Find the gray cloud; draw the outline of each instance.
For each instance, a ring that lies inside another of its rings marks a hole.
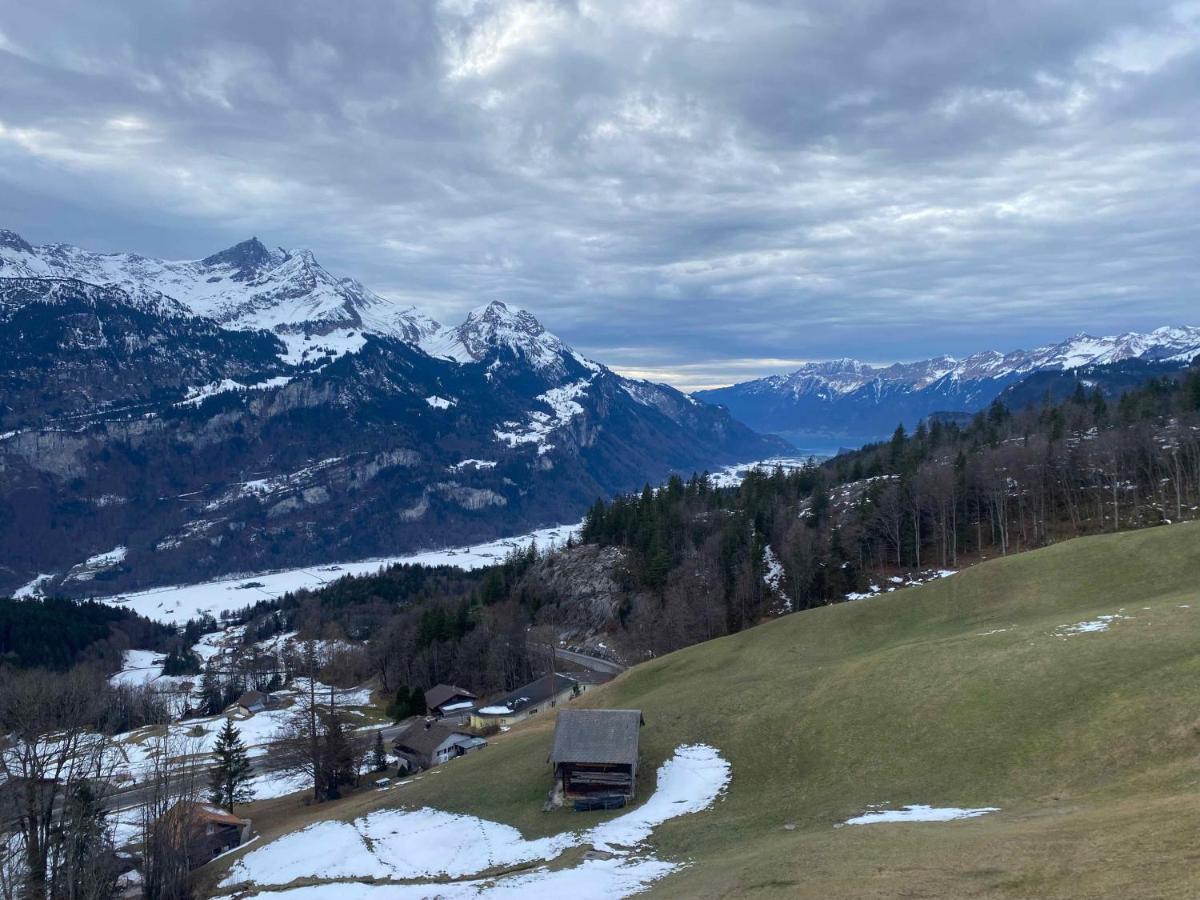
[[[174,256],[198,256],[251,234],[285,245],[311,247],[327,265],[449,320],[494,297],[525,305],[574,345],[612,364],[689,385],[713,384],[777,370],[799,360],[848,355],[879,361],[1036,343],[1078,330],[1113,331],[1195,320],[1200,194],[1200,2],[863,2],[847,4],[678,0],[525,2],[187,3],[44,2],[7,4],[0,25],[0,178],[6,223],[31,238]]]

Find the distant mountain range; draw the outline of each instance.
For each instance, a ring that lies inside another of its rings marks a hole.
[[[949,356],[879,367],[848,359],[810,363],[789,374],[763,378],[723,388],[697,392],[693,396],[705,402],[723,405],[738,419],[759,431],[781,435],[801,446],[861,443],[886,437],[901,423],[911,427],[934,412],[972,412],[982,409],[1007,390],[1014,403],[1022,403],[1031,389],[1018,390],[1018,385],[1038,373],[1079,372],[1080,378],[1103,379],[1107,367],[1113,367],[1114,384],[1136,381],[1134,369],[1143,372],[1143,378],[1188,364],[1200,351],[1200,327],[1163,327],[1147,334],[1132,333],[1098,338],[1081,333],[1060,343],[1027,351],[984,351],[959,360]],[[1040,379],[1061,389],[1064,379]],[[1143,364],[1139,366],[1117,366],[1129,362]]]
[[[307,250],[270,250],[255,238],[196,261],[164,261],[131,254],[100,254],[61,244],[33,246],[11,231],[0,231],[0,596],[41,576],[40,589],[88,594],[227,573],[364,557],[482,540],[577,517],[593,499],[681,472],[788,452],[786,442],[754,433],[725,412],[660,384],[627,379],[575,352],[528,313],[495,301],[472,311],[461,325],[449,327],[324,269]]]

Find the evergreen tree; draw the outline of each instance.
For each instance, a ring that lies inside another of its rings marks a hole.
[[[209,715],[215,715],[223,709],[223,687],[219,677],[214,669],[210,667],[205,670],[201,683],[200,691],[202,711]]]
[[[374,771],[382,771],[387,768],[388,762],[381,729],[375,732],[375,741],[372,753],[372,760]]]
[[[212,802],[232,812],[236,803],[249,801],[254,795],[248,784],[251,777],[251,766],[248,755],[237,728],[227,719],[217,738],[213,753],[217,763],[211,773],[210,796]]]

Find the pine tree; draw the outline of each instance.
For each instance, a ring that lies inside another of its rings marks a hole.
[[[223,688],[217,673],[210,667],[204,673],[201,682],[201,707],[206,714],[215,715],[220,712],[223,707]]]
[[[375,734],[375,742],[372,754],[372,760],[375,771],[382,771],[387,768],[388,762],[381,730],[377,730]]]
[[[210,796],[212,802],[232,812],[236,803],[249,801],[254,796],[249,784],[251,776],[251,766],[248,755],[237,728],[228,718],[216,740],[213,753],[217,763],[211,773]]]

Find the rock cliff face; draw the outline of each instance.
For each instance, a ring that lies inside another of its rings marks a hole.
[[[576,353],[528,314],[495,302],[472,312],[462,325],[449,329],[326,272],[304,251],[271,251],[255,240],[192,263],[167,263],[129,255],[104,256],[60,245],[36,248],[8,232],[0,240],[0,284],[0,596],[46,574],[43,590],[96,594],[224,574],[374,556],[482,540],[579,517],[593,499],[683,472],[784,452],[786,444],[753,433],[722,410],[696,402],[666,386],[631,381]],[[73,565],[119,546],[126,551],[84,583],[61,580]]]

